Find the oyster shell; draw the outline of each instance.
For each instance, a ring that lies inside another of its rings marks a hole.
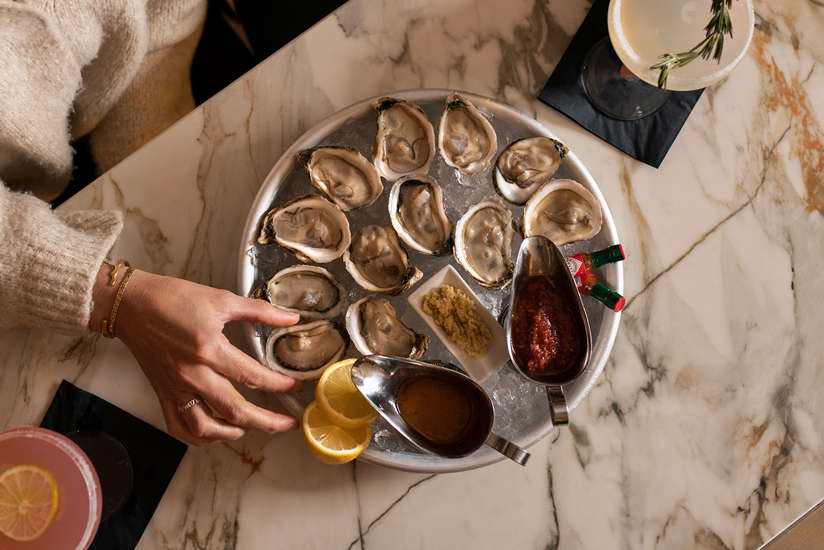
[[[398,99],[386,97],[376,101],[373,106],[378,115],[376,141],[373,162],[379,173],[387,180],[393,182],[403,176],[415,174],[426,174],[435,155],[435,140],[433,128],[420,106]]]
[[[425,176],[414,176],[400,179],[392,187],[389,198],[389,215],[393,227],[405,244],[422,253],[432,255],[445,255],[450,253],[452,246],[452,224],[449,220],[444,209],[442,189],[434,180]]]
[[[382,193],[383,187],[379,174],[373,165],[355,149],[349,147],[327,146],[301,151],[296,158],[306,169],[313,185],[320,190],[344,212],[373,204]]]
[[[576,241],[586,240],[598,234],[602,224],[602,211],[597,199],[588,189],[573,180],[563,179],[550,182],[536,191],[526,204],[521,224],[524,237],[542,235],[554,242],[557,246]]]
[[[541,136],[518,140],[504,150],[498,158],[494,173],[494,179],[498,192],[507,200],[516,204],[524,204],[540,186],[548,182],[553,176],[568,153],[568,148],[560,142],[551,138]]]
[[[497,151],[497,139],[495,131],[487,119],[472,103],[462,96],[453,93],[446,97],[445,107],[440,119],[438,133],[438,147],[441,155],[447,164],[457,169],[464,174],[472,175],[480,172],[488,167]]]
[[[317,266],[305,265],[297,265],[282,270],[275,274],[266,284],[266,295],[269,302],[281,309],[299,313],[302,319],[310,319],[331,318],[337,316],[342,310],[345,305],[345,293],[343,288],[326,269]]]
[[[258,242],[264,244],[275,242],[294,252],[300,260],[320,263],[327,263],[341,256],[350,244],[351,238],[348,221],[340,208],[318,195],[308,195],[289,201],[281,207],[269,211],[263,220]]]
[[[419,280],[422,275],[421,271],[410,264],[407,253],[400,243],[396,233],[392,228],[374,225],[367,225],[360,229],[353,238],[350,248],[344,253],[344,262],[347,270],[361,287],[369,291],[379,292],[392,295],[402,293]]]
[[[483,286],[493,289],[499,289],[508,285],[512,279],[513,265],[511,258],[512,239],[514,234],[512,226],[512,215],[501,199],[495,196],[490,196],[470,208],[456,224],[454,252],[456,259],[469,274]]]
[[[269,367],[297,379],[314,379],[319,377],[325,368],[341,358],[348,344],[346,332],[342,327],[327,320],[320,320],[308,323],[296,325],[271,332],[266,345],[266,359]]]
[[[374,296],[368,296],[349,306],[346,316],[346,328],[353,343],[360,353],[366,355],[377,354],[413,358],[419,358],[429,346],[429,336],[416,333],[405,325],[398,317],[395,310],[388,300]]]

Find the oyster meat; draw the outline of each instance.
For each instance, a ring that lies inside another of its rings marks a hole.
[[[596,197],[586,188],[573,180],[563,179],[550,182],[536,191],[526,204],[521,225],[524,236],[543,235],[559,246],[567,243],[590,239],[599,233],[602,223],[602,210]]]
[[[320,320],[304,324],[295,325],[272,332],[266,344],[266,359],[269,367],[297,379],[317,379],[327,367],[342,357],[348,344],[346,333],[343,328],[327,320]]]
[[[452,246],[452,224],[449,220],[444,209],[442,189],[434,180],[425,176],[414,176],[400,179],[391,188],[389,200],[389,213],[392,226],[405,244],[422,253],[433,255],[445,255],[450,253]]]
[[[551,179],[568,153],[568,148],[559,141],[542,136],[518,140],[504,150],[497,159],[494,175],[494,179],[498,192],[507,200],[516,204],[524,204],[539,187]]]
[[[400,244],[396,232],[390,227],[367,225],[360,229],[353,238],[350,248],[344,253],[344,262],[347,270],[358,284],[366,290],[388,294],[401,294],[422,277],[422,272],[410,264],[407,252]]]
[[[433,127],[420,107],[402,100],[388,97],[377,100],[373,106],[377,113],[377,132],[374,153],[374,165],[378,171],[386,180],[394,182],[402,176],[416,174],[426,174],[435,155],[435,140]]]
[[[281,270],[266,283],[266,295],[270,303],[282,309],[300,314],[302,319],[333,318],[341,312],[345,304],[345,293],[342,287],[326,269],[317,266],[305,265],[297,265]]]
[[[447,97],[444,110],[440,119],[438,133],[438,148],[446,163],[467,175],[472,175],[480,172],[488,167],[497,151],[497,139],[495,131],[487,119],[472,103],[462,96],[453,93]]]
[[[511,250],[514,231],[512,227],[512,215],[503,202],[497,197],[491,196],[472,206],[456,224],[454,252],[456,259],[471,276],[483,286],[493,289],[503,288],[510,283],[513,271],[513,264],[511,260]]]
[[[301,151],[297,156],[298,160],[306,169],[313,185],[323,192],[344,212],[372,204],[382,194],[383,186],[379,174],[373,165],[355,149],[348,147],[327,146]]]
[[[266,244],[275,242],[294,252],[300,260],[320,263],[327,263],[341,256],[350,244],[351,238],[348,221],[340,208],[318,195],[309,195],[289,201],[281,207],[269,211],[264,218],[257,243]]]
[[[401,322],[392,306],[388,300],[373,296],[368,296],[349,306],[346,316],[346,327],[352,341],[359,352],[365,355],[377,354],[413,358],[419,358],[429,346],[429,337],[425,335],[416,333]]]

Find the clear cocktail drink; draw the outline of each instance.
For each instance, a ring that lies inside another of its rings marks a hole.
[[[609,7],[608,26],[610,40],[619,58],[632,73],[652,85],[657,85],[659,72],[649,68],[659,62],[662,54],[688,51],[704,38],[706,25],[711,15],[712,0],[612,0]],[[729,11],[733,30],[732,38],[726,37],[720,61],[698,58],[688,64],[673,70],[668,77],[667,88],[671,90],[694,90],[714,84],[724,78],[742,58],[752,37],[754,25],[754,13],[751,0],[733,0]]]
[[[696,90],[715,84],[728,75],[744,55],[752,37],[754,26],[753,0],[732,0],[729,10],[732,38],[728,34],[728,26],[720,30],[713,24],[711,40],[705,28],[714,16],[713,0],[611,0],[608,8],[607,19],[609,36],[595,43],[585,58],[581,74],[581,83],[592,105],[606,115],[621,120],[636,120],[653,114],[669,100],[670,90],[683,91]],[[723,39],[720,61],[713,58],[720,35]],[[715,4],[721,10],[713,21],[726,22],[723,9],[727,4]],[[664,72],[652,66],[659,64],[666,53],[668,67]],[[658,88],[659,76],[666,82],[666,90]],[[710,59],[700,57],[705,46]]]

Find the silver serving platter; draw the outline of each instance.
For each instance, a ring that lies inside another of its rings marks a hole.
[[[357,149],[370,160],[376,132],[376,116],[371,104],[377,97],[390,96],[404,99],[421,106],[436,130],[446,96],[453,90],[435,89],[418,89],[392,92],[361,101],[334,113],[302,135],[284,153],[266,177],[248,214],[238,256],[238,293],[248,295],[279,270],[299,262],[292,253],[276,245],[258,245],[256,239],[262,218],[266,212],[292,198],[309,193],[322,194],[312,186],[304,169],[294,158],[299,151],[318,145],[346,145]],[[545,388],[526,379],[508,364],[482,384],[492,399],[495,410],[494,431],[523,447],[530,447],[553,430]],[[418,472],[446,472],[467,470],[488,465],[503,459],[502,455],[485,446],[473,454],[460,459],[447,459],[424,453],[407,443],[379,418],[372,424],[373,441],[359,459],[389,467]],[[589,365],[576,380],[564,386],[570,411],[574,411],[596,382],[609,356],[620,323],[620,313],[612,312],[593,299],[585,296],[584,303],[591,325],[593,346]],[[454,223],[469,206],[496,192],[491,176],[493,167],[468,178],[448,166],[438,154],[428,173],[442,185],[447,214]],[[476,94],[459,92],[473,102],[490,120],[498,135],[498,153],[515,140],[538,135],[561,139],[537,121],[507,105]],[[598,199],[603,210],[603,228],[593,239],[560,247],[565,254],[598,250],[619,242],[612,215],[595,181],[574,152],[570,152],[556,174],[556,178],[571,178],[588,187]],[[424,280],[448,263],[453,265],[495,317],[501,318],[509,298],[509,290],[492,291],[479,286],[451,257],[433,257],[420,254],[407,248],[411,261],[424,272]],[[406,301],[409,290],[401,296],[389,298],[402,320],[414,330],[430,335],[432,342],[422,360],[458,363]],[[384,181],[384,193],[371,207],[347,213],[352,233],[367,224],[390,225],[387,207],[390,184]],[[348,291],[347,299],[350,304],[369,293],[360,288],[345,270],[339,259],[324,265]],[[264,344],[270,329],[261,325],[246,325],[244,330],[253,355],[265,365]],[[279,395],[284,405],[292,414],[301,415],[305,406],[313,399],[315,383],[310,382],[299,394]],[[619,293],[623,293],[623,271],[621,262],[597,269],[598,277]],[[509,205],[515,220],[520,220],[524,207]],[[521,239],[517,231],[512,254],[517,253]],[[346,357],[360,356],[351,344]]]

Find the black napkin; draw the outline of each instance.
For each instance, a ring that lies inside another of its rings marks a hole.
[[[561,112],[592,133],[629,155],[645,163],[658,168],[703,91],[673,92],[668,100],[658,111],[647,117],[633,121],[622,121],[608,117],[594,108],[587,98],[579,78],[585,57],[593,45],[608,34],[607,19],[609,0],[596,0],[544,88],[538,96],[541,101]]]
[[[115,406],[63,380],[40,426],[66,435],[80,445],[95,465],[101,484],[103,500],[103,518],[90,550],[129,550],[136,546],[186,451],[186,445]]]

